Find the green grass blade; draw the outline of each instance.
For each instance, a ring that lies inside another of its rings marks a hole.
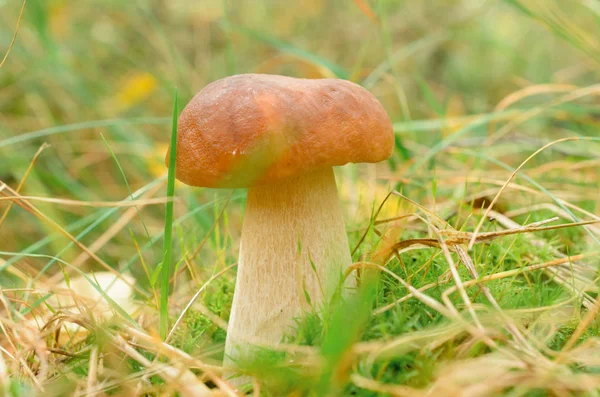
[[[464,136],[474,131],[478,128],[485,125],[494,118],[492,113],[491,115],[486,115],[479,118],[466,125],[453,134],[441,140],[422,156],[411,166],[410,171],[412,172],[420,168],[426,164],[441,151],[445,149],[452,144]]]
[[[168,175],[167,188],[167,195],[170,199],[166,204],[166,209],[164,233],[163,259],[161,265],[161,276],[160,281],[161,285],[160,304],[160,335],[163,340],[166,338],[168,325],[168,305],[169,283],[171,270],[172,242],[173,212],[173,200],[175,185],[176,151],[177,137],[177,127],[178,101],[177,92],[176,90],[174,102],[172,128],[170,144],[170,151]]]
[[[349,370],[348,361],[348,353],[356,342],[360,340],[368,321],[376,295],[377,281],[376,276],[366,273],[362,280],[362,285],[358,290],[356,294],[349,297],[339,305],[335,307],[327,320],[327,332],[321,348],[321,353],[324,360],[324,367],[319,380],[316,385],[319,396],[325,396],[340,395],[343,385],[347,380]],[[348,313],[353,313],[349,317]]]
[[[522,113],[518,110],[506,110],[508,111],[493,112],[478,116],[466,116],[447,118],[428,119],[420,120],[403,121],[394,123],[393,124],[394,133],[398,136],[403,133],[425,131],[437,131],[443,128],[449,127],[456,123],[468,123],[475,120],[479,117],[485,116],[489,116],[488,121],[498,121],[507,120]]]
[[[194,218],[197,215],[205,211],[218,203],[219,200],[215,200],[199,205],[180,217],[173,220],[173,225],[176,226],[180,225],[184,222]],[[149,241],[139,248],[142,253],[154,246],[159,240],[164,238],[164,230],[157,234]],[[140,258],[138,252],[127,261],[124,267],[125,270],[129,269]],[[240,193],[231,197],[230,201],[232,202],[243,201],[245,197],[245,193]]]
[[[74,131],[84,131],[88,129],[108,127],[118,125],[159,125],[166,124],[169,119],[167,118],[133,118],[131,119],[115,119],[97,120],[46,128],[11,137],[7,139],[0,140],[0,148],[35,139],[52,135]]]
[[[114,152],[110,146],[108,142],[104,136],[101,132],[100,135],[117,166],[119,170],[130,196],[131,200],[133,200],[133,194],[124,171]],[[135,208],[144,228],[145,232],[149,240],[151,238],[145,223],[137,206]]]

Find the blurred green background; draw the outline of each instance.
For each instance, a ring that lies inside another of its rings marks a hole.
[[[236,73],[274,73],[313,78],[338,77],[353,80],[372,90],[388,110],[398,134],[397,151],[381,175],[368,166],[348,166],[338,173],[342,195],[347,204],[348,228],[368,222],[374,201],[393,187],[401,187],[423,203],[437,201],[431,194],[433,179],[437,194],[450,199],[463,185],[453,177],[506,176],[506,165],[516,167],[526,156],[549,141],[566,136],[598,135],[598,106],[594,84],[598,81],[600,6],[594,1],[469,0],[387,1],[350,0],[262,1],[92,1],[28,0],[14,46],[0,70],[0,180],[16,188],[42,143],[50,144],[39,157],[20,193],[25,195],[91,201],[120,201],[139,189],[154,189],[150,195],[162,196],[165,170],[163,158],[169,135],[170,114],[176,86],[182,108],[194,93],[213,80]],[[130,233],[143,237],[149,256],[162,234],[163,206],[149,206],[123,219],[123,209],[103,209],[38,202],[39,209],[74,234],[85,231],[80,239],[89,246],[119,220],[123,221],[96,249],[116,267],[131,264],[136,252]],[[68,248],[56,228],[15,207],[0,227],[0,245],[6,251],[48,252],[72,261],[80,250]],[[230,192],[190,189],[179,185],[177,194],[186,204],[176,206],[176,215],[189,224],[180,229],[184,240],[197,241],[209,230],[220,207],[210,200],[224,200]],[[0,49],[8,49],[14,33],[22,2],[5,0],[0,3]],[[597,202],[593,193],[597,180],[582,171],[577,173],[578,202],[592,212]],[[592,159],[598,147],[597,141],[564,146],[548,152]],[[243,193],[236,194],[230,209],[232,239],[236,242]],[[575,177],[541,172],[539,177],[557,185],[555,193],[573,197],[577,192],[560,190],[560,182]],[[150,263],[156,263],[161,257],[149,257]],[[551,158],[543,152],[541,162]],[[504,169],[491,160],[504,162]]]
[[[3,287],[29,285],[35,281],[57,282],[62,276],[59,259],[83,270],[101,269],[98,259],[137,278],[138,298],[148,304],[147,328],[153,328],[153,270],[161,260],[165,204],[105,207],[114,201],[165,197],[164,156],[169,138],[174,92],[177,87],[180,108],[207,83],[235,73],[272,73],[311,78],[336,77],[352,80],[371,90],[387,108],[397,133],[396,150],[387,164],[343,166],[336,171],[352,248],[358,244],[380,202],[392,188],[442,216],[458,230],[473,230],[480,218],[479,208],[487,205],[518,165],[546,143],[565,137],[592,138],[553,145],[530,161],[494,208],[519,224],[560,216],[565,221],[593,218],[599,206],[600,46],[600,2],[593,0],[306,0],[302,1],[164,0],[127,1],[107,0],[27,0],[12,50],[0,68],[0,181],[16,190],[23,179],[21,194],[55,201],[28,200],[39,212],[25,204],[7,209],[12,190],[0,183],[0,252],[0,282]],[[236,263],[245,192],[192,188],[176,184],[175,265],[179,276],[173,283],[173,317],[209,276]],[[538,233],[535,238],[521,235],[477,246],[470,253],[482,276],[539,263],[564,255],[598,248],[600,230],[590,227]],[[584,295],[589,308],[597,292],[596,259],[589,259],[590,267],[575,267],[577,278],[549,278],[541,271],[492,283],[490,287],[504,309],[541,308]],[[444,323],[444,318],[415,300],[380,310],[408,293],[392,276],[384,275],[378,290],[376,310],[360,340],[384,339]],[[217,363],[225,332],[217,326],[228,319],[234,271],[212,283],[202,301],[213,316],[193,314],[173,343],[186,351],[211,355]],[[485,349],[467,351],[446,345],[394,357],[379,366],[361,365],[357,373],[420,388],[431,382],[440,361],[488,354]],[[447,264],[436,249],[413,251],[389,262],[389,269],[418,287],[449,279]],[[0,0],[0,57],[11,45],[23,2],[15,0]],[[577,303],[552,334],[539,336],[541,346],[559,350],[578,324],[581,306]],[[395,240],[422,237],[431,231],[423,223],[382,223],[379,232]],[[416,211],[404,200],[394,196],[382,208],[379,220]],[[371,229],[352,259],[369,259],[381,238]],[[320,344],[319,331],[301,328],[298,344]],[[475,304],[488,305],[475,288],[468,290]],[[491,220],[481,231],[507,228]],[[89,249],[87,253],[74,245],[67,232]],[[445,288],[435,287],[430,293],[439,299]],[[597,324],[581,338],[598,334]],[[44,146],[31,169],[33,157]],[[216,347],[207,353],[201,345]]]

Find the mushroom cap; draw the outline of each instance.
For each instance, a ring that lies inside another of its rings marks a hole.
[[[226,188],[241,188],[274,183],[322,168],[353,163],[371,163],[383,161],[391,156],[394,145],[392,125],[386,111],[374,95],[357,84],[341,79],[301,79],[276,75],[244,74],[225,78],[207,85],[189,102],[179,117],[176,162],[176,177],[185,184],[203,187]]]

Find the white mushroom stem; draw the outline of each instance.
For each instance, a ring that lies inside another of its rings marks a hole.
[[[352,263],[334,176],[332,168],[327,168],[294,179],[290,179],[281,183],[249,188],[242,234],[236,285],[225,350],[226,360],[229,364],[249,352],[251,344],[268,345],[277,344],[285,333],[291,331],[294,317],[300,316],[304,310],[317,309],[335,293],[344,271]],[[354,279],[348,278],[344,287],[354,287]]]

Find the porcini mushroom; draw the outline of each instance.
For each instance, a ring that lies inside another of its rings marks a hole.
[[[235,359],[247,351],[252,344],[277,344],[294,320],[305,309],[328,300],[339,285],[344,271],[352,262],[332,167],[349,163],[380,162],[391,156],[394,144],[391,122],[383,107],[374,95],[358,85],[348,81],[335,79],[301,79],[275,75],[246,74],[233,76],[213,82],[200,91],[185,108],[179,117],[176,168],[176,178],[188,185],[215,188],[249,188],[242,231],[236,283],[226,342],[226,355]],[[353,286],[353,278],[348,278],[345,285]]]

